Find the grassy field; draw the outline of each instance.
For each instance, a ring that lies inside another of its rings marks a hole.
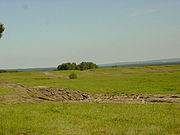
[[[0,135],[62,135],[66,134],[73,135],[179,135],[180,131],[180,106],[175,104],[135,104],[110,104],[88,103],[38,103],[36,104],[26,104],[4,105],[0,105]]]
[[[12,88],[0,87],[0,97],[2,95],[6,95],[11,93],[11,91],[12,93],[14,89]]]
[[[53,71],[51,72],[58,75],[64,75],[68,76],[70,73],[75,72],[79,78],[74,80],[57,77],[48,76],[41,72],[28,72],[6,73],[0,73],[0,80],[3,80],[9,82],[21,83],[30,86],[50,86],[62,88],[68,88],[85,91],[96,93],[109,93],[113,94],[116,93],[120,94],[123,93],[134,94],[138,93],[155,94],[180,94],[180,65],[170,65],[168,66],[162,66],[140,67],[125,67],[107,68],[103,68],[95,69],[94,72],[102,73],[106,73],[118,75],[118,76],[98,74],[95,74],[83,71]]]
[[[106,103],[46,103],[24,104],[0,104],[0,135],[76,135],[180,135],[180,104],[128,104]],[[19,83],[29,86],[50,86],[62,88],[68,88],[91,92],[94,93],[108,93],[112,94],[117,93],[117,94],[124,93],[134,94],[143,93],[160,94],[158,93],[167,94],[173,94],[180,93],[180,65],[171,65],[169,66],[132,67],[101,68],[93,70],[93,72],[78,71],[52,71],[50,72],[56,75],[62,75],[67,76],[71,73],[74,72],[78,75],[78,79],[69,79],[58,77],[45,75],[43,72],[27,72],[5,73],[0,73],[0,80],[8,82]],[[0,96],[11,94],[13,95],[13,90],[18,90],[16,89],[6,88],[0,84]],[[104,73],[110,74],[112,75],[105,75]],[[101,73],[103,74],[95,74],[97,73]]]

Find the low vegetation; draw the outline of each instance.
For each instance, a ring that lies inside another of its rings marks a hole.
[[[29,86],[51,86],[59,88],[67,88],[85,91],[93,93],[97,93],[122,94],[122,93],[127,94],[136,94],[140,93],[149,94],[180,94],[180,84],[179,86],[180,79],[180,75],[179,68],[180,70],[180,65],[176,65],[172,66],[164,66],[158,67],[160,66],[146,67],[128,67],[106,68],[101,68],[93,69],[93,72],[80,71],[76,70],[73,71],[79,77],[75,80],[67,79],[60,77],[52,76],[48,76],[41,72],[28,72],[6,73],[2,73],[0,76],[0,80],[5,80],[3,81],[9,82],[20,83]],[[72,72],[67,70],[60,71],[51,71],[51,73],[68,77]],[[101,74],[95,74],[99,72]],[[108,75],[102,73],[104,73],[110,74]]]
[[[11,93],[15,90],[12,88],[8,88],[0,86],[0,96],[11,94],[13,94]]]
[[[37,89],[39,93],[44,89],[48,89],[49,93],[45,91],[44,95],[50,95],[55,98],[51,91],[52,87],[73,89],[84,91],[91,93],[110,94],[138,94],[142,93],[147,94],[180,94],[180,65],[165,65],[161,66],[131,67],[100,68],[82,71],[76,70],[67,70],[46,72],[46,74],[42,72],[12,72],[14,73],[5,72],[0,74],[0,135],[21,135],[25,134],[46,135],[62,135],[72,134],[77,135],[112,135],[110,134],[119,135],[179,135],[180,133],[180,108],[179,104],[138,104],[110,103],[82,102],[71,103],[59,102],[46,102],[40,103],[28,104],[30,103],[22,104],[8,104],[1,102],[5,97],[14,102],[13,98],[18,96],[12,93],[17,93],[21,86],[24,91],[26,87],[29,91],[38,92],[34,90]],[[79,77],[76,79],[68,79],[68,77],[72,72]],[[10,84],[6,83],[7,86],[13,86],[13,88],[6,88],[3,86],[4,82],[11,82]],[[19,96],[24,97],[24,92],[21,92]],[[51,90],[43,86],[50,86]],[[36,93],[37,98],[40,96]],[[39,87],[33,87],[35,86],[41,86]],[[69,98],[68,96],[64,98]]]
[[[77,74],[73,73],[72,72],[69,76],[69,79],[77,79]]]
[[[176,104],[116,104],[108,103],[110,104],[90,103],[37,103],[35,104],[26,104],[4,105],[0,105],[0,134],[5,135],[20,135],[24,134],[47,135],[66,135],[70,134],[77,135],[142,135],[179,135],[180,131],[179,125],[180,123],[180,106]]]

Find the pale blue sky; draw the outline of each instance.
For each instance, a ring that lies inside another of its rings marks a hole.
[[[0,41],[0,68],[16,68],[39,67],[52,67],[64,62],[72,62],[91,61],[98,64],[107,63],[131,61],[142,60],[147,60],[180,57],[180,0],[0,0],[0,22],[4,23],[6,28],[3,38]]]

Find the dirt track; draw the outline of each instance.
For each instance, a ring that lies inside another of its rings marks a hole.
[[[112,74],[108,73],[96,72],[89,70],[85,70],[85,72],[95,74],[105,75],[112,76],[128,76],[124,74]]]
[[[175,103],[180,104],[180,94],[152,94],[121,94],[117,95],[101,94],[93,94],[85,92],[74,90],[58,88],[42,86],[33,87],[29,87],[21,84],[11,83],[4,82],[0,81],[0,85],[4,87],[11,88],[16,88],[13,93],[8,95],[0,96],[0,103],[10,104],[17,103],[26,103],[47,102],[88,102],[109,103],[139,103],[143,104],[148,103],[146,104],[153,103]]]
[[[44,74],[50,76],[63,78],[68,79],[70,78],[68,76],[60,75],[55,74],[50,72],[43,72]]]

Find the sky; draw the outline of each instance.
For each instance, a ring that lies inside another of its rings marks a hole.
[[[180,0],[0,0],[0,22],[4,24],[5,30],[3,36],[0,40],[0,69],[11,68],[51,67],[55,67],[59,64],[66,62],[72,62],[91,61],[95,63],[100,64],[119,62],[138,61],[180,57]]]

